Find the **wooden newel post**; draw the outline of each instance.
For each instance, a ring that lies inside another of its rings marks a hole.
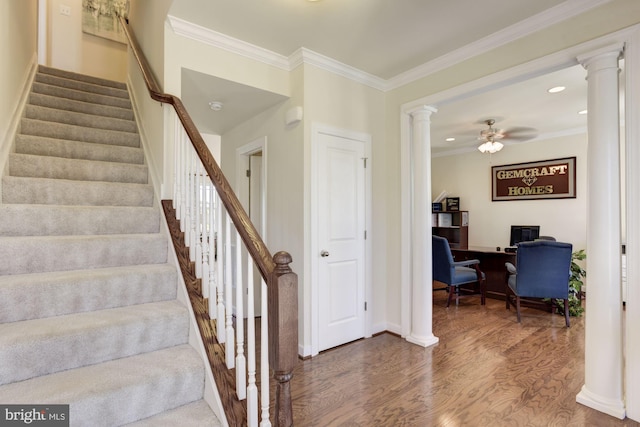
[[[298,279],[289,266],[292,261],[291,255],[286,252],[278,252],[273,257],[276,266],[272,274],[268,289],[269,363],[274,372],[274,378],[277,382],[276,389],[275,413],[274,422],[276,427],[288,427],[293,425],[293,419],[290,384],[294,368],[298,360]]]

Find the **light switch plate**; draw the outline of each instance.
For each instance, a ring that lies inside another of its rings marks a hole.
[[[60,13],[61,15],[70,16],[71,14],[71,7],[67,5],[62,5],[61,3],[60,8]]]

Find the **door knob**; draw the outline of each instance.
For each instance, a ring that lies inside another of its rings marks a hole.
[[[320,254],[323,257],[327,257],[329,256],[329,252],[325,250],[322,250]]]

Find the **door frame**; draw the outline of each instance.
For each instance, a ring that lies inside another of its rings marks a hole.
[[[260,223],[259,225],[261,238],[267,244],[266,214],[267,208],[267,136],[263,136],[241,146],[236,149],[235,172],[236,170],[235,189],[238,199],[248,215],[250,216],[250,180],[247,178],[246,171],[250,169],[250,159],[252,155],[260,152],[262,155],[262,169],[260,177],[262,190],[260,195],[261,201]],[[260,296],[261,283],[254,283],[254,314],[261,317],[260,306]],[[245,315],[248,313],[247,306],[247,293],[243,291],[243,308]],[[248,253],[243,249],[241,262],[244,267]],[[246,282],[247,279],[243,272],[243,282]]]
[[[267,239],[266,225],[267,183],[267,137],[263,136],[237,148],[236,151],[236,160],[235,164],[236,174],[236,181],[235,190],[239,200],[249,215],[249,184],[246,178],[246,170],[249,169],[249,160],[250,156],[261,151],[263,159],[261,179],[262,183],[262,192],[261,196],[262,202],[262,211],[260,217],[260,222],[261,236],[266,245]]]
[[[372,312],[373,304],[372,269],[372,242],[373,238],[372,225],[372,165],[371,150],[372,142],[371,135],[364,133],[335,127],[314,122],[311,131],[311,168],[310,227],[311,231],[310,240],[311,316],[311,348],[309,353],[304,351],[300,354],[314,356],[319,353],[319,332],[320,328],[319,321],[319,258],[313,255],[319,253],[321,249],[319,243],[319,197],[318,190],[319,186],[318,149],[320,135],[329,135],[360,142],[364,144],[364,150],[367,161],[365,170],[365,225],[367,233],[364,250],[365,292],[365,299],[367,306],[365,313],[364,338],[372,336]]]

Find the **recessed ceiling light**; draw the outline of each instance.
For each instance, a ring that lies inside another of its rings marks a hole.
[[[549,94],[550,93],[557,93],[562,91],[566,89],[566,87],[562,86],[558,86],[548,89]]]
[[[586,109],[584,110],[578,111],[577,115],[578,114],[583,115],[587,114],[588,111]]]
[[[445,141],[450,142],[455,141],[455,138],[451,137],[447,138],[446,137]]]

